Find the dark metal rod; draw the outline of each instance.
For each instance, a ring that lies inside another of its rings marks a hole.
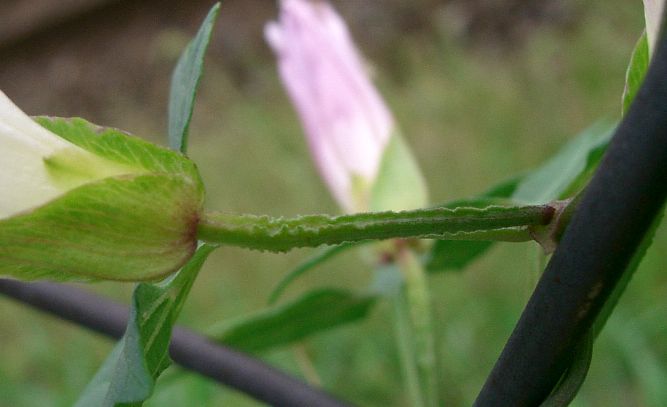
[[[570,362],[573,350],[593,324],[601,309],[625,270],[648,229],[664,204],[667,193],[667,36],[663,36],[654,56],[645,80],[628,113],[618,128],[600,165],[586,190],[560,243],[537,286],[506,345],[476,400],[475,406],[538,406],[550,392]]]
[[[312,387],[256,359],[213,342],[190,330],[175,326],[170,346],[170,354],[174,362],[186,368],[243,392],[256,399],[273,406],[300,407],[322,406],[327,407],[344,407],[349,405],[318,389]],[[119,339],[124,333],[130,309],[117,303],[71,286],[51,283],[30,283],[0,278],[0,293],[33,307],[115,339]]]

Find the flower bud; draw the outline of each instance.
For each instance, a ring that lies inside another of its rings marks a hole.
[[[309,146],[319,172],[341,207],[348,212],[367,210],[373,208],[373,190],[389,146],[397,143],[403,148],[395,123],[389,110],[368,77],[363,61],[353,43],[344,21],[326,1],[282,0],[280,4],[280,15],[278,21],[267,24],[265,31],[266,38],[278,58],[279,72],[290,97],[297,110],[306,133]],[[417,194],[410,190],[411,200],[425,196],[421,176],[418,181],[407,183],[412,187],[422,188]],[[408,209],[399,203],[398,207],[385,207],[375,209]],[[409,206],[420,206],[426,202],[409,203]],[[412,161],[410,170],[416,169],[416,164]]]
[[[25,279],[46,278],[56,280],[78,279],[143,280],[156,278],[177,270],[192,254],[196,246],[196,225],[201,211],[204,191],[195,165],[181,154],[161,148],[116,130],[94,126],[82,119],[39,118],[33,121],[0,91],[0,188],[3,192],[0,196],[0,274]]]

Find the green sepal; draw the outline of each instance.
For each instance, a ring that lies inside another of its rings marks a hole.
[[[402,210],[420,208],[426,206],[428,202],[428,193],[425,181],[422,175],[417,162],[400,133],[395,131],[386,147],[381,161],[379,170],[371,191],[370,206],[370,211]]]
[[[158,278],[175,271],[191,257],[196,247],[196,227],[203,203],[204,190],[195,165],[182,155],[154,145],[116,130],[97,127],[81,119],[61,119],[39,118],[38,122],[51,131],[84,149],[108,160],[125,166],[133,172],[84,184],[33,210],[0,220],[0,274],[27,280],[38,279],[67,280],[146,280]]]
[[[136,169],[137,173],[159,173],[179,175],[188,180],[197,188],[197,192],[203,194],[203,185],[195,164],[182,154],[156,145],[117,129],[98,126],[80,118],[35,117],[35,121],[55,134],[92,153],[116,163]]]
[[[626,71],[626,76],[625,85],[622,98],[622,109],[624,115],[627,112],[642,83],[647,71],[649,63],[649,47],[646,34],[644,31],[638,40],[632,53],[630,61]]]

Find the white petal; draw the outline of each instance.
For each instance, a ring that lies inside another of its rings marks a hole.
[[[652,54],[656,44],[657,38],[660,33],[661,20],[665,1],[663,0],[644,0],[644,9],[646,26],[646,30],[650,53]]]
[[[38,207],[56,198],[69,190],[89,182],[117,175],[142,172],[142,169],[134,168],[100,157],[73,144],[42,127],[23,112],[0,90],[0,220]],[[60,166],[50,171],[44,159],[56,160]]]
[[[0,192],[0,219],[4,218],[40,205],[60,195],[63,191],[52,182],[42,159],[72,145],[37,124],[17,107],[13,103],[4,93],[0,91]]]

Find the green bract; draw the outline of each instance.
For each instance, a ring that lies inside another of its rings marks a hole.
[[[36,206],[0,216],[0,275],[8,275],[23,279],[45,278],[59,280],[76,279],[143,280],[154,279],[175,271],[191,257],[196,247],[196,227],[202,208],[204,189],[195,165],[182,154],[159,147],[114,129],[98,127],[82,119],[67,119],[40,117],[36,121],[72,148],[61,148],[42,158],[48,177],[48,187],[61,193],[51,199],[34,201]]]

